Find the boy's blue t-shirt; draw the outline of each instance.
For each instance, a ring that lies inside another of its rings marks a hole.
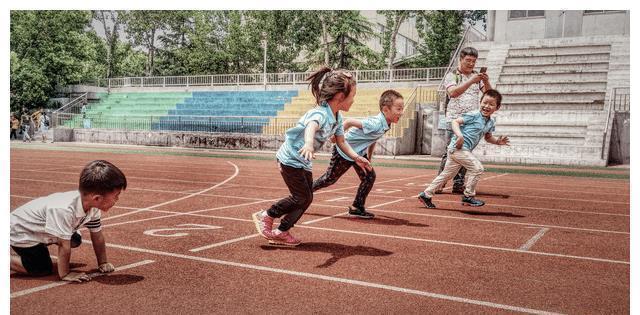
[[[464,138],[463,149],[471,151],[474,149],[486,133],[491,133],[495,132],[495,119],[491,117],[485,118],[480,111],[473,111],[459,116],[462,117],[464,122],[460,127],[462,134]],[[450,149],[454,149],[458,137],[454,134],[448,147]]]
[[[386,133],[390,128],[383,113],[381,111],[378,115],[369,117],[363,120],[362,121],[362,129],[358,128],[350,128],[345,137],[346,142],[350,145],[357,154],[361,156],[365,154],[368,147],[374,143]],[[340,148],[336,146],[337,152],[345,159],[353,162],[353,159],[349,158]]]
[[[312,171],[312,162],[307,160],[297,152],[305,145],[304,137],[305,129],[308,123],[315,120],[319,126],[314,138],[313,148],[317,152],[330,137],[334,135],[344,135],[342,114],[339,111],[336,118],[327,102],[324,102],[320,105],[315,107],[304,114],[298,121],[295,126],[287,130],[285,134],[285,140],[277,152],[276,156],[280,163],[295,168],[303,168],[308,171]]]

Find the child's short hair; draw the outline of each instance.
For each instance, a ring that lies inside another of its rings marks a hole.
[[[499,108],[501,106],[502,96],[500,92],[494,89],[490,89],[483,93],[483,94],[480,100],[482,102],[485,96],[489,96],[495,99],[497,104],[497,108]]]
[[[384,107],[388,107],[392,106],[395,100],[399,98],[403,100],[403,96],[398,92],[394,90],[390,89],[385,91],[381,94],[379,101],[379,107],[381,112],[383,108]]]
[[[83,194],[91,193],[98,194],[104,194],[109,193],[117,189],[126,189],[127,183],[124,173],[114,165],[107,161],[103,160],[96,160],[87,164],[82,171],[80,175],[79,186],[79,191]]]

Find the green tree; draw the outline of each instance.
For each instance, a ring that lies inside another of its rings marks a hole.
[[[440,67],[447,66],[456,48],[462,37],[465,22],[472,25],[486,17],[486,11],[454,10],[439,10],[435,11],[429,11],[417,14],[417,21],[416,21],[418,33],[423,42],[417,48],[422,57],[415,59],[413,66],[426,67]]]
[[[118,62],[116,51],[119,40],[119,33],[122,21],[121,12],[113,10],[92,10],[93,19],[97,20],[102,28],[105,35],[106,73],[106,77],[113,77],[115,67]]]
[[[372,24],[363,17],[359,11],[315,11],[314,13],[317,17],[314,22],[320,25],[316,27],[319,31],[321,39],[315,41],[315,45],[309,45],[307,58],[307,62],[310,68],[314,68],[320,65],[350,69],[370,69],[380,67],[381,55],[366,46],[365,41],[369,39],[375,35],[372,28]]]
[[[155,57],[158,46],[158,37],[166,29],[168,20],[173,11],[147,10],[136,10],[134,11],[128,11],[121,14],[122,18],[126,25],[125,30],[134,47],[141,47],[146,51],[147,61],[145,68],[145,73],[148,77],[154,75]]]
[[[382,43],[383,49],[382,56],[386,61],[387,69],[391,69],[397,52],[396,45],[396,40],[401,24],[417,13],[415,11],[399,10],[384,10],[377,13],[384,15],[386,19],[386,23],[384,31],[382,35]]]
[[[99,45],[92,36],[85,31],[89,26],[91,19],[91,11],[10,11],[10,20],[11,75],[10,79],[12,108],[19,108],[24,107],[31,109],[46,106],[48,98],[53,95],[56,87],[79,82],[91,78],[103,76],[102,69],[97,66],[97,60]]]

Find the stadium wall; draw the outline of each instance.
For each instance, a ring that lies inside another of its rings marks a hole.
[[[276,151],[284,141],[283,135],[265,135],[241,133],[204,133],[182,132],[125,130],[68,128],[58,127],[53,130],[53,141],[58,142],[78,142],[112,144],[121,144],[194,148],[246,150],[265,150]],[[374,153],[378,155],[393,155],[412,154],[414,149],[415,128],[409,128],[408,134],[401,138],[384,138],[379,140]],[[332,143],[327,142],[321,151],[331,153]]]

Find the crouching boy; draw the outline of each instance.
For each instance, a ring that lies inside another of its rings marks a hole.
[[[86,273],[70,271],[70,260],[71,248],[79,246],[81,241],[78,231],[81,227],[86,227],[90,233],[99,271],[105,273],[114,271],[114,266],[107,260],[105,240],[101,227],[101,212],[106,212],[113,207],[118,200],[121,191],[125,190],[127,185],[126,179],[122,171],[112,164],[103,160],[96,160],[86,165],[80,174],[79,189],[67,192],[56,193],[30,201],[16,209],[10,214],[10,244],[13,251],[10,263],[12,271],[35,276],[41,276],[53,274],[53,264],[47,246],[54,244],[58,247],[57,273],[61,280],[79,282],[91,280]]]

